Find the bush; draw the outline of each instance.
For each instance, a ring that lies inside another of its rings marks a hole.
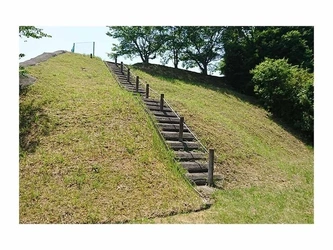
[[[282,118],[288,123],[298,130],[299,130],[310,139],[313,140],[314,99],[313,92],[313,74],[296,66],[292,66],[286,59],[272,59],[266,58],[263,62],[258,65],[251,71],[252,76],[252,82],[254,85],[254,91],[261,101],[264,107],[273,114]]]

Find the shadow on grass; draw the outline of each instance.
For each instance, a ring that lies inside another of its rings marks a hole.
[[[228,85],[225,77],[210,76],[206,76],[199,73],[160,65],[153,64],[145,65],[141,63],[139,63],[132,65],[132,68],[140,70],[144,72],[160,79],[168,81],[174,83],[178,80],[184,81],[185,83],[193,85],[198,86],[218,92],[223,94],[232,96],[238,99],[239,101],[248,103],[255,106],[263,108],[259,100],[252,96],[245,95],[238,92],[232,88],[232,86]],[[307,136],[298,131],[278,117],[271,115],[270,114],[269,118],[276,123],[286,131],[291,134],[304,143],[309,146],[313,148],[313,136]]]
[[[19,136],[20,156],[21,156],[27,153],[34,153],[39,144],[41,136],[49,135],[52,128],[52,126],[49,118],[45,111],[42,107],[42,102],[36,105],[34,99],[28,103],[20,103],[19,110]]]
[[[187,70],[177,69],[165,66],[153,64],[145,65],[141,63],[138,63],[131,66],[135,69],[137,69],[149,74],[162,80],[165,80],[174,83],[178,80],[184,81],[185,83],[193,85],[198,86],[218,92],[228,95],[231,95],[236,98],[240,101],[249,103],[256,106],[260,106],[258,100],[253,97],[242,94],[235,91],[231,85],[227,85],[225,77],[221,77],[206,75],[206,76],[200,73],[188,71]]]
[[[270,114],[268,118],[277,124],[283,129],[294,136],[296,138],[301,141],[308,146],[312,148],[314,147],[314,135],[312,134],[307,133],[303,133],[297,130],[290,125],[282,119],[272,114]]]

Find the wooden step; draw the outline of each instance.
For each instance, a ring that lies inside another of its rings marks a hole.
[[[180,120],[179,118],[169,117],[154,116],[156,117],[154,118],[158,121],[156,122],[162,123],[175,124],[179,124]]]
[[[208,172],[208,163],[191,162],[180,162],[181,165],[190,173],[195,173]]]
[[[179,138],[179,131],[178,133],[176,132],[162,131],[161,133],[166,140],[177,140],[178,142]],[[184,132],[183,135],[183,139],[186,141],[192,140],[191,141],[195,140],[195,138],[192,134],[188,132]]]
[[[177,116],[174,112],[158,111],[152,111],[150,112],[156,116],[169,117],[177,117]]]
[[[150,102],[144,101],[144,103],[147,107],[148,108],[152,110],[160,110],[160,103]],[[167,112],[169,108],[171,111],[171,108],[164,103],[163,107],[163,111],[165,109]]]
[[[191,152],[181,151],[177,151],[175,152],[174,152],[176,156],[176,159],[180,161],[189,161],[202,160],[206,159],[206,155],[204,153],[198,152]]]
[[[150,105],[146,105],[149,110],[154,111],[160,111],[160,106],[158,105],[159,106],[155,105],[154,106]],[[170,112],[172,112],[171,108],[164,106],[163,109],[163,111]]]
[[[158,125],[162,131],[167,131],[178,132],[179,130],[179,124],[171,124],[159,123]],[[184,132],[188,132],[189,130],[185,124],[183,130]]]
[[[185,141],[181,142],[177,141],[172,141],[166,140],[166,142],[170,147],[171,149],[176,150],[184,150],[186,151],[191,150],[195,150],[200,148],[200,145],[196,142]]]
[[[188,179],[197,185],[206,185],[207,183],[208,178],[208,174],[206,173],[187,173],[185,174]]]

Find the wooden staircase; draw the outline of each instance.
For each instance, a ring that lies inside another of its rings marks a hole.
[[[140,95],[147,111],[152,115],[156,122],[159,131],[169,149],[173,150],[175,155],[175,159],[187,171],[186,176],[193,184],[200,186],[208,184],[208,153],[184,122],[181,125],[181,119],[178,115],[162,98],[159,100],[153,99],[146,95],[146,88],[139,86],[138,79],[131,76],[130,71],[124,67],[124,65],[106,61],[108,62],[105,62],[109,69],[115,76],[120,86],[129,91]],[[182,126],[183,130],[181,138],[180,137],[180,132]],[[213,164],[213,156],[210,156],[211,160],[211,164]]]

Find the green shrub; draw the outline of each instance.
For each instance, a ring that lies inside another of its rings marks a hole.
[[[300,131],[310,139],[313,140],[314,99],[313,94],[314,89],[313,84],[313,74],[296,66],[292,66],[286,59],[272,59],[266,58],[263,62],[258,65],[251,71],[252,76],[252,82],[254,85],[254,91],[261,101],[264,107],[273,114],[284,119],[287,122]]]

